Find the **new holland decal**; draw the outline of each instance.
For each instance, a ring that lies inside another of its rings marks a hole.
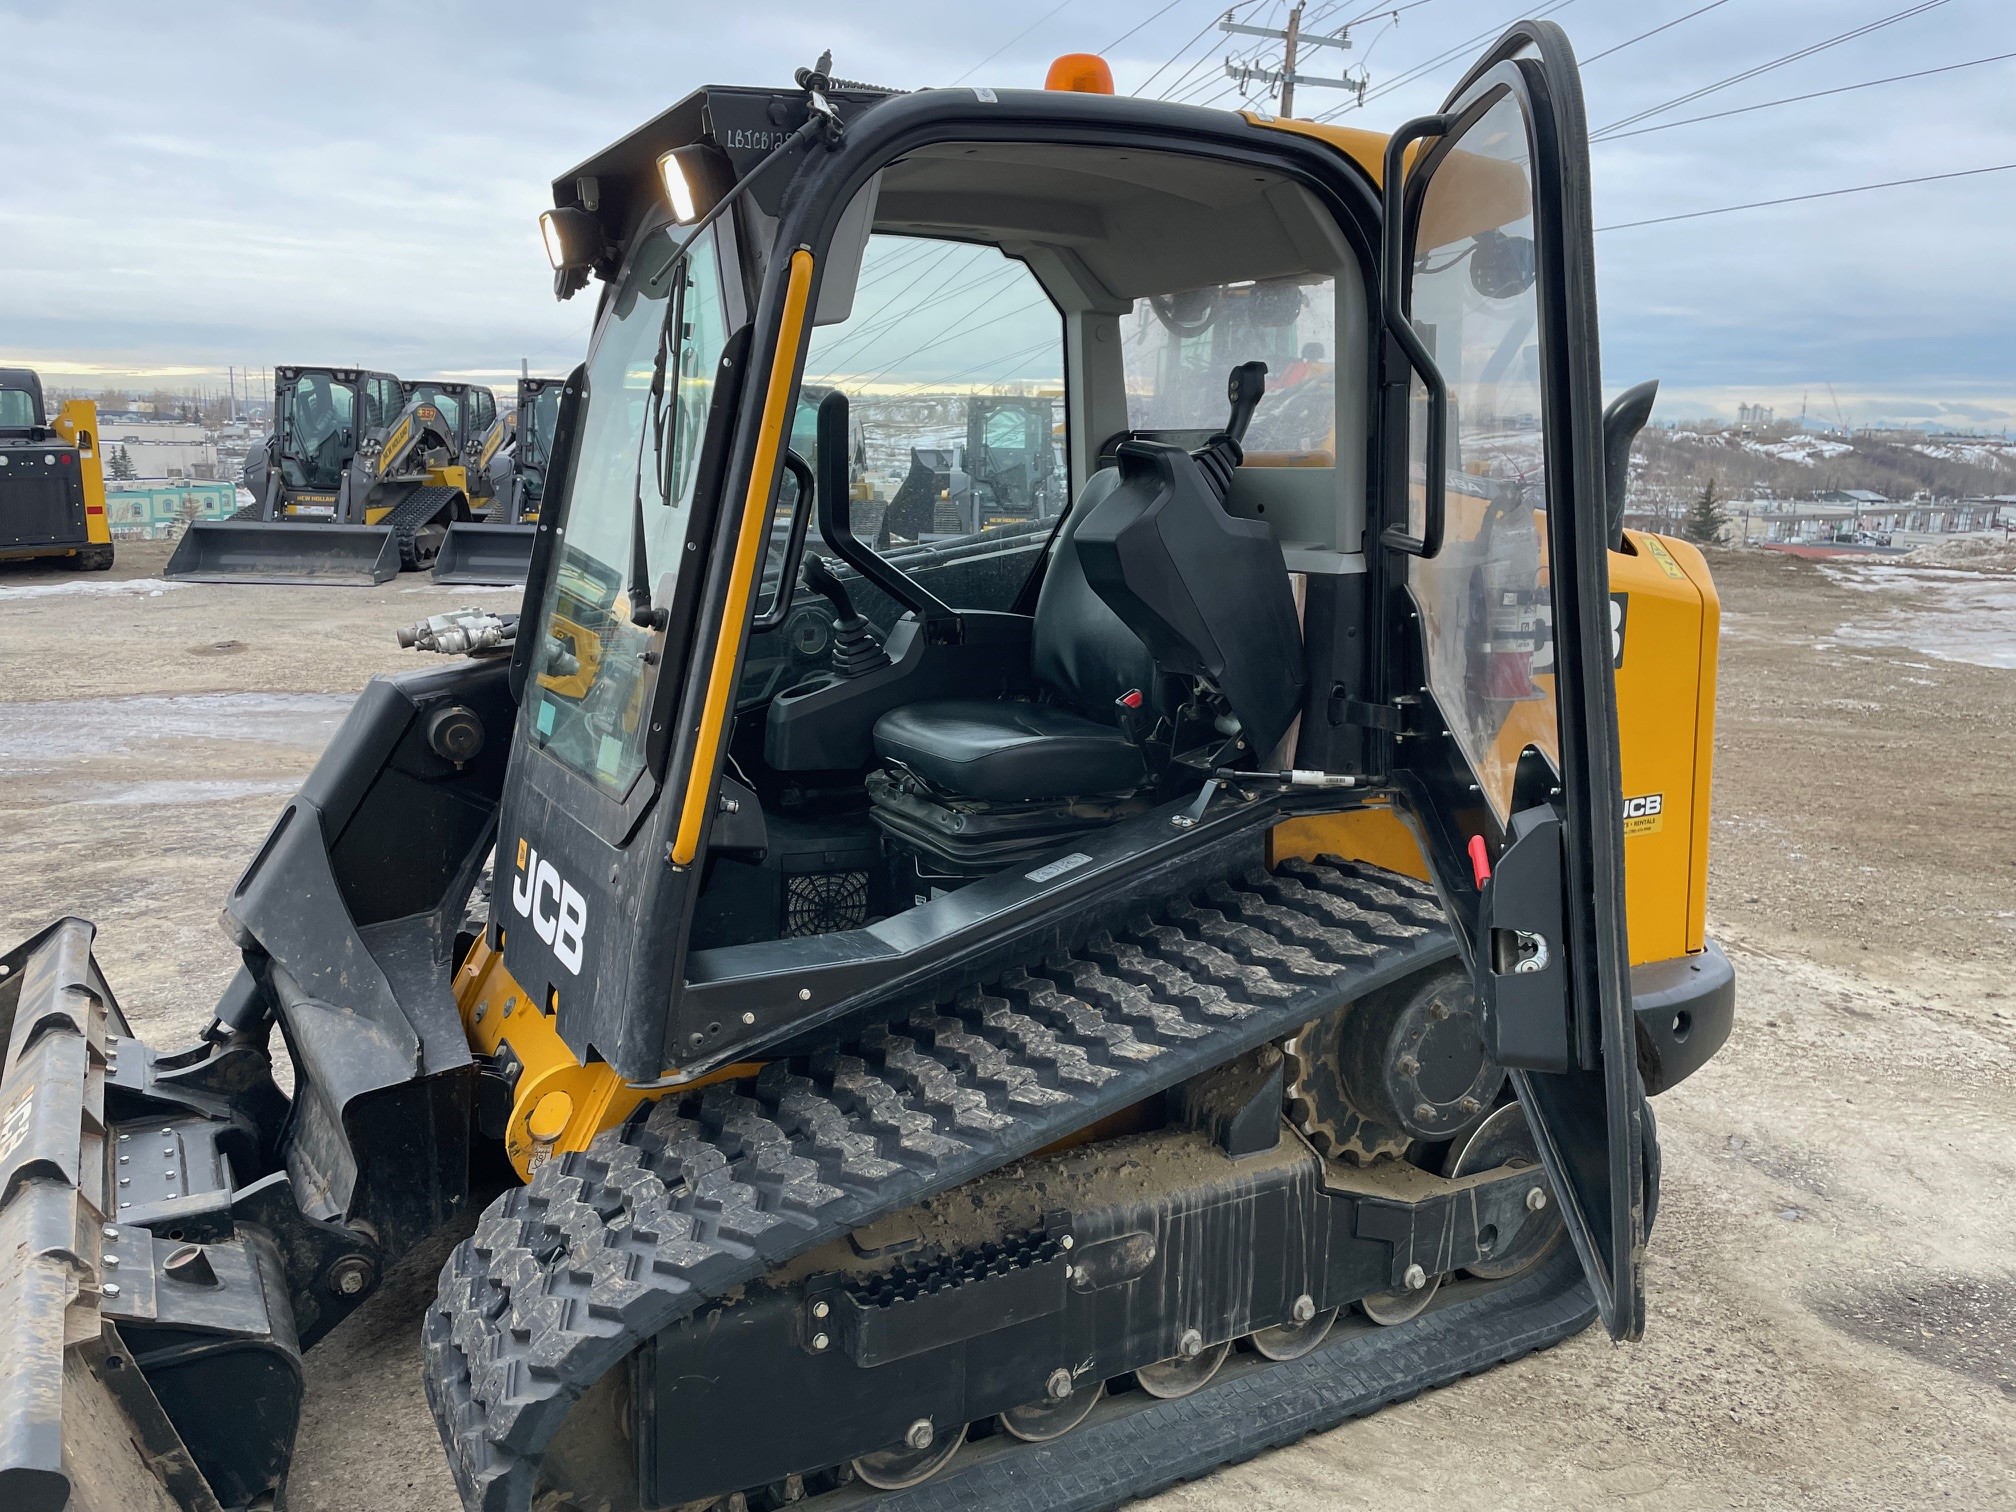
[[[515,912],[528,919],[539,938],[550,946],[555,956],[568,971],[578,975],[582,963],[587,909],[583,895],[571,884],[562,879],[550,861],[545,860],[520,837],[510,898]]]

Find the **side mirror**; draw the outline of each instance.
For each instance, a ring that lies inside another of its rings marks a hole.
[[[1648,420],[1657,394],[1657,379],[1638,384],[1617,396],[1605,409],[1602,422],[1605,485],[1609,545],[1612,550],[1621,548],[1629,480],[1629,457],[1633,442]]]

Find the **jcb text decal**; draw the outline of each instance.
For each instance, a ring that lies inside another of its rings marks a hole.
[[[586,917],[585,899],[572,884],[564,881],[550,862],[545,860],[521,838],[518,845],[516,874],[513,879],[511,897],[515,912],[528,919],[541,940],[550,945],[556,958],[570,971],[578,975],[582,963]]]
[[[1624,831],[1626,837],[1659,832],[1663,827],[1663,793],[1625,798],[1623,807]]]

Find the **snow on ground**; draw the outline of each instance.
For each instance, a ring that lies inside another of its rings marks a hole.
[[[155,597],[166,591],[184,588],[186,584],[158,579],[132,579],[120,581],[85,581],[51,584],[34,584],[0,587],[0,600],[14,600],[69,596],[138,596]]]
[[[1854,451],[1855,447],[1850,443],[1813,435],[1797,435],[1776,441],[1764,441],[1746,438],[1741,441],[1744,448],[1754,453],[1792,462],[1809,463],[1828,460]]]

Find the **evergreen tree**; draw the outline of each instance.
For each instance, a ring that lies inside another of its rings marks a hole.
[[[1681,523],[1682,534],[1687,538],[1700,544],[1719,544],[1728,521],[1722,507],[1716,479],[1711,476],[1701,492],[1696,496]]]
[[[136,469],[123,443],[111,454],[108,471],[110,479],[120,481],[132,480],[136,475]]]

